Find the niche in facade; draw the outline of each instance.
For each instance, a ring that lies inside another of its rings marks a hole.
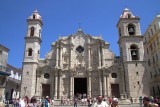
[[[44,76],[45,79],[49,79],[50,76],[49,73],[45,73]]]

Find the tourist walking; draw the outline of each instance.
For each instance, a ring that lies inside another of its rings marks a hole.
[[[102,94],[101,96],[100,94],[97,98],[97,102],[95,103],[93,107],[109,107],[109,105],[104,101],[103,100]]]
[[[41,107],[45,107],[45,100],[42,96],[41,105]]]
[[[130,97],[131,104],[133,104],[133,99],[134,98]]]
[[[20,100],[19,105],[19,107],[28,107],[28,105],[29,101],[28,96],[25,96],[24,98]]]
[[[142,107],[159,107],[158,104],[153,103],[149,102],[152,100],[150,98],[146,97],[144,97],[143,100],[143,104],[144,106]]]
[[[77,106],[78,99],[76,98],[74,98],[74,107],[78,107]]]
[[[38,107],[37,101],[35,97],[32,97],[30,103],[29,102],[29,107]]]
[[[120,107],[118,104],[118,98],[114,98],[113,97],[112,102],[109,107]]]

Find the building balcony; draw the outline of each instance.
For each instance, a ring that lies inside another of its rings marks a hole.
[[[11,74],[9,73],[7,68],[1,65],[0,66],[0,75],[5,76],[9,76]]]

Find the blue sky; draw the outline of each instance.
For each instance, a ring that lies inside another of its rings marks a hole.
[[[105,41],[110,43],[110,49],[117,55],[119,55],[119,50],[117,42],[118,40],[118,33],[116,25],[122,12],[126,7],[130,9],[134,15],[139,16],[141,19],[140,24],[141,22],[141,30],[143,34],[148,26],[152,21],[155,16],[160,12],[160,0],[1,0],[0,7],[0,43],[10,49],[8,59],[8,63],[16,67],[21,68],[23,59],[25,42],[24,37],[26,36],[27,28],[27,24],[26,19],[31,15],[33,11],[37,9],[42,18],[44,25],[42,29],[42,41],[40,53],[42,59],[51,48],[51,43],[56,41],[59,35],[65,36],[76,33],[76,32],[81,22],[81,27],[86,34],[94,35],[94,36],[98,35],[102,35],[102,37]]]

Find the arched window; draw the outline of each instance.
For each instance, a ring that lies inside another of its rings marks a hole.
[[[121,36],[121,28],[119,28],[119,36]]]
[[[35,14],[33,14],[33,19],[35,19]]]
[[[113,73],[111,74],[112,78],[117,78],[117,73]]]
[[[31,27],[30,36],[34,36],[34,29],[35,31],[34,27]]]
[[[139,60],[138,53],[138,47],[135,45],[131,45],[130,47],[132,60]]]
[[[39,30],[39,37],[41,37],[41,30]]]
[[[45,79],[49,79],[50,76],[49,73],[45,73],[44,76]]]
[[[128,14],[128,18],[131,18],[131,14]]]
[[[28,50],[28,56],[32,56],[32,49],[30,47]]]
[[[129,24],[128,27],[128,34],[130,35],[134,35],[135,33],[135,28],[133,24]]]

